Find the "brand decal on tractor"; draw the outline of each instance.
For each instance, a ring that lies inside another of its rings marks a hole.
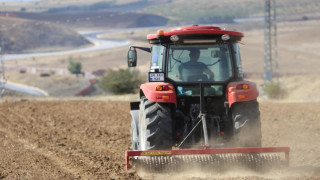
[[[171,155],[172,154],[171,151],[143,151],[142,153],[141,151],[141,156],[145,156],[160,155]]]

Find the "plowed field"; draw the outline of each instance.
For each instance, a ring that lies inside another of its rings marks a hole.
[[[188,172],[181,174],[154,174],[138,173],[133,170],[126,172],[124,168],[125,164],[124,155],[125,150],[130,149],[130,125],[129,102],[93,101],[88,100],[50,101],[20,100],[22,101],[4,102],[0,103],[0,179],[141,179],[262,179],[320,179],[320,103],[278,103],[264,102],[260,103],[264,146],[291,146],[291,167],[286,170],[259,174],[252,172],[230,172],[213,175],[206,175],[195,172]]]

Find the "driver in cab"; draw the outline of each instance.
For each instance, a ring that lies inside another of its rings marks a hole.
[[[191,48],[189,55],[190,59],[191,60],[187,62],[180,65],[179,68],[179,76],[181,80],[189,82],[194,81],[204,81],[213,80],[214,76],[214,74],[204,63],[200,62],[198,62],[200,55],[200,50],[196,48],[192,49]],[[209,75],[209,80],[208,78]]]

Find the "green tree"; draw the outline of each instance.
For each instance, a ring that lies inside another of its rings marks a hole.
[[[75,74],[77,75],[81,73],[82,71],[82,66],[81,62],[74,61],[72,58],[69,58],[69,60],[68,69],[71,74]]]
[[[283,99],[285,97],[287,93],[286,89],[284,89],[280,84],[273,82],[269,82],[271,83],[267,83],[264,89],[264,90],[266,94],[269,99]]]
[[[103,90],[111,92],[115,94],[120,94],[135,93],[137,89],[140,85],[143,82],[139,72],[140,71],[132,70],[128,69],[119,69],[118,71],[112,70],[107,73],[101,80],[99,84],[100,84],[100,86]]]

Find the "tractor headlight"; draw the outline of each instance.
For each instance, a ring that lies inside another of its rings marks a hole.
[[[221,36],[221,39],[224,41],[226,41],[230,39],[230,36],[227,34],[225,34]]]
[[[170,35],[170,40],[173,42],[175,42],[179,40],[179,37],[176,35],[172,35],[171,37]]]

